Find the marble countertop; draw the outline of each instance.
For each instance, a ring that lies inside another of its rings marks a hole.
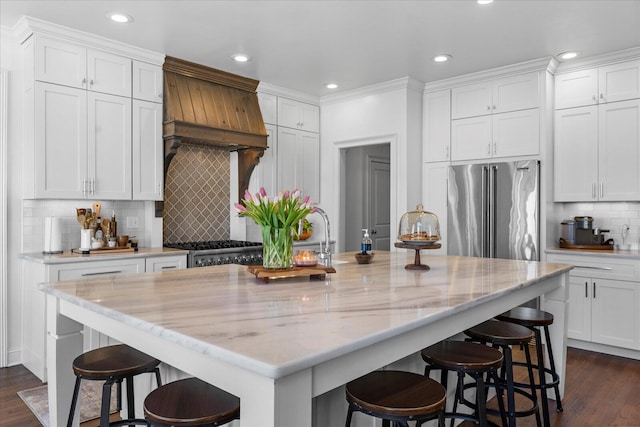
[[[107,260],[137,258],[143,258],[161,256],[167,256],[188,254],[188,251],[184,250],[159,247],[161,248],[139,248],[137,252],[100,253],[96,253],[88,255],[75,254],[70,251],[65,251],[61,254],[25,253],[18,254],[18,258],[29,261],[42,264],[56,264],[84,262]]]
[[[640,250],[637,249],[625,251],[617,250],[591,250],[577,249],[555,248],[547,248],[544,252],[548,254],[552,253],[557,254],[573,255],[592,256],[612,257],[632,259],[636,259],[640,260]]]
[[[408,271],[403,267],[414,262],[414,251],[388,252],[377,251],[372,264],[357,265],[353,253],[334,254],[335,273],[326,275],[326,280],[292,278],[273,280],[266,285],[250,274],[245,266],[229,265],[43,284],[41,288],[47,293],[135,328],[271,378],[279,378],[296,371],[362,348],[507,294],[569,271],[573,267],[561,264],[445,256],[423,254],[422,261],[432,268],[427,272]]]

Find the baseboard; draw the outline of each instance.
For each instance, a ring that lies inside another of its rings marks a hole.
[[[569,347],[611,355],[633,359],[640,360],[640,351],[605,345],[597,343],[571,339],[567,339],[567,346]]]

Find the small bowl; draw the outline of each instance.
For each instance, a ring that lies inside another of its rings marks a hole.
[[[103,247],[104,245],[104,241],[100,240],[95,240],[91,242],[91,249],[99,249]]]
[[[358,253],[354,255],[356,259],[358,264],[367,264],[371,263],[373,259],[375,254],[373,253],[369,255],[370,254],[366,254]]]

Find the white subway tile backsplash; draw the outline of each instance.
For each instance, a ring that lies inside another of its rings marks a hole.
[[[625,242],[631,244],[633,248],[640,248],[640,202],[609,202],[605,203],[564,203],[565,212],[568,212],[570,216],[588,215],[594,217],[594,227],[611,230],[606,236],[614,239],[615,243],[622,243],[622,226],[626,223],[629,227],[629,234]]]

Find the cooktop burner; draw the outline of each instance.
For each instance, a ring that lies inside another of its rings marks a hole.
[[[249,247],[262,246],[262,244],[258,242],[254,242],[231,240],[221,240],[217,241],[186,242],[182,243],[174,243],[164,244],[165,247],[179,249],[195,251],[196,250],[212,250],[234,248],[244,248]]]

